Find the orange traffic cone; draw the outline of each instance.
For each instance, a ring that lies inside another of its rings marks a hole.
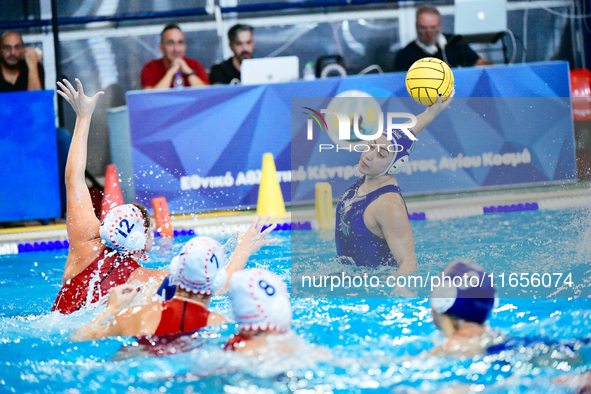
[[[124,205],[124,201],[119,182],[118,177],[116,166],[113,163],[107,166],[105,177],[105,180],[102,203],[101,206],[101,212],[100,221],[102,222],[107,213],[113,208],[120,205]]]
[[[165,197],[152,198],[152,203],[157,226],[157,230],[163,238],[174,237],[174,231],[171,224],[171,220],[167,205],[167,202]]]

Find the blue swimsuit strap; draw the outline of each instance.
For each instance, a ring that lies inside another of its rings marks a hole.
[[[365,197],[370,201],[370,204],[374,201],[380,196],[387,193],[395,193],[399,195],[403,200],[408,216],[408,209],[401,193],[400,187],[396,185],[386,185],[369,193],[364,196]]]
[[[373,198],[377,193],[378,197],[379,195],[391,192],[397,193],[401,195],[400,187],[396,185],[393,185],[389,184],[391,185],[386,185],[379,188],[371,192],[366,194],[365,197],[369,198]],[[358,179],[354,184],[355,188],[355,190],[358,190],[366,179],[364,175]]]

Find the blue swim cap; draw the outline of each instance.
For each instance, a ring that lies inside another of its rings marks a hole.
[[[388,139],[394,147],[393,157],[390,163],[383,172],[375,176],[367,176],[370,178],[376,178],[387,174],[391,175],[400,173],[409,160],[409,153],[413,151],[416,140],[412,140],[401,130],[395,128],[392,132],[392,139]],[[385,131],[383,134],[387,139],[388,135]],[[408,130],[412,133],[412,130]]]
[[[438,277],[443,278],[441,286],[435,288],[431,294],[430,300],[432,309],[441,314],[446,314],[464,320],[481,324],[485,322],[494,306],[495,300],[495,290],[489,275],[482,266],[471,260],[457,260],[448,265]]]

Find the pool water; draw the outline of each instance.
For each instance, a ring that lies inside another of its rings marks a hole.
[[[98,315],[104,306],[94,306],[67,316],[49,312],[60,286],[66,251],[1,256],[0,303],[0,392],[33,393],[99,393],[116,392],[167,393],[334,392],[347,393],[400,392],[404,393],[433,392],[451,386],[455,392],[470,387],[476,391],[523,393],[574,392],[552,383],[552,378],[565,373],[583,372],[591,368],[591,303],[586,299],[561,298],[538,300],[527,298],[501,299],[489,323],[504,334],[537,340],[537,345],[495,355],[463,360],[424,355],[441,337],[432,324],[428,300],[424,298],[372,299],[293,299],[294,316],[292,341],[298,345],[299,353],[291,356],[271,356],[254,359],[221,350],[229,335],[235,332],[235,325],[208,328],[178,344],[182,352],[158,357],[136,347],[134,339],[122,338],[74,343],[69,341],[69,332]],[[578,277],[588,278],[591,256],[591,213],[587,210],[563,210],[490,214],[472,218],[412,222],[420,270],[439,270],[455,258],[470,257],[491,270],[531,271],[540,264],[576,272]],[[248,265],[266,268],[282,276],[289,284],[291,263],[291,233],[278,232],[279,243],[264,248],[252,258]],[[297,251],[299,258],[317,261],[334,256],[334,237],[309,231],[299,233],[305,240],[306,248]],[[173,246],[157,245],[150,254],[149,267],[165,267],[189,237],[176,239]],[[217,296],[211,304],[214,310],[230,315],[227,296]],[[543,344],[568,341],[576,351],[568,355]]]

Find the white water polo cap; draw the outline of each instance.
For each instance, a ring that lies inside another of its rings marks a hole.
[[[229,296],[234,316],[241,329],[252,330],[264,330],[268,329],[286,332],[291,328],[292,316],[292,309],[289,295],[286,284],[278,275],[262,269],[248,269],[234,273],[230,281]]]
[[[140,210],[135,206],[131,204],[126,204],[115,207],[108,212],[101,224],[99,232],[102,242],[108,247],[114,249],[123,254],[131,254],[142,251],[146,245],[148,229],[144,226],[144,218]]]
[[[170,273],[169,278],[169,285],[178,285],[179,274],[180,264],[180,255],[176,255],[171,261],[169,268]]]
[[[495,291],[493,284],[489,275],[482,266],[471,260],[457,260],[447,265],[439,277],[444,278],[441,286],[435,288],[431,294],[430,299],[431,306],[437,313],[449,315],[464,320],[481,324],[484,323],[489,316],[495,304]]]
[[[183,289],[196,294],[203,294],[210,295],[223,288],[226,281],[227,276],[225,268],[225,253],[221,244],[217,241],[209,237],[198,236],[193,238],[184,245],[179,255],[174,258],[178,260],[171,264],[171,280]]]

